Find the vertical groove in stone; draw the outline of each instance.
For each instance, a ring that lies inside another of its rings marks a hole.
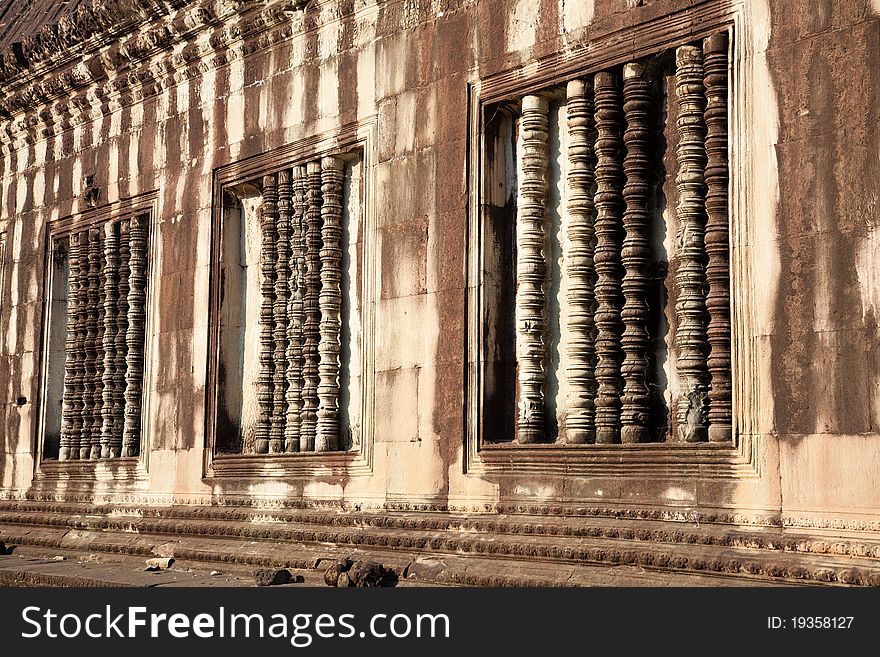
[[[91,438],[90,459],[98,459],[101,455],[103,431],[104,369],[105,352],[104,347],[104,332],[106,291],[105,284],[105,264],[103,238],[104,228],[94,228],[95,236],[94,249],[96,253],[96,265],[93,282],[96,291],[95,296],[97,319],[95,374],[95,390]]]
[[[260,209],[261,245],[261,274],[260,343],[259,361],[260,365],[260,374],[258,382],[258,392],[259,416],[254,449],[256,453],[268,453],[270,439],[277,439],[277,422],[273,412],[274,390],[274,325],[276,215],[276,183],[274,175],[263,176],[262,204]]]
[[[319,371],[319,354],[318,350],[320,317],[319,299],[321,282],[320,273],[321,264],[320,253],[322,247],[321,226],[321,209],[322,205],[321,182],[321,161],[312,161],[307,164],[307,193],[306,266],[306,289],[304,301],[304,328],[303,403],[301,425],[301,451],[314,451],[317,426]]]
[[[730,312],[728,192],[729,176],[728,153],[728,114],[727,103],[728,81],[728,37],[722,33],[703,40],[705,93],[707,101],[704,117],[707,129],[706,144],[707,161],[705,174],[707,219],[705,237],[705,247],[708,259],[706,274],[709,290],[706,301],[709,318],[707,333],[710,348],[708,362],[710,379],[708,420],[709,424],[708,437],[711,442],[726,442],[732,440],[731,323]]]
[[[80,404],[77,377],[79,367],[78,336],[79,300],[80,236],[74,232],[69,238],[68,265],[69,269],[67,293],[67,315],[62,416],[62,427],[60,439],[59,461],[71,460],[74,451],[78,452],[78,421],[80,417]]]
[[[706,167],[703,66],[701,48],[687,45],[676,49],[676,89],[679,105],[677,125],[679,140],[677,152],[678,165],[677,186],[679,196],[677,212],[680,227],[678,236],[679,262],[676,274],[678,297],[676,306],[677,322],[675,341],[678,352],[677,363],[680,388],[676,409],[677,440],[691,442],[707,440],[706,406],[709,374],[707,365],[708,345],[706,330],[705,268],[706,260],[704,237],[706,216],[704,171]]]
[[[144,360],[146,310],[146,286],[147,228],[145,215],[133,215],[130,220],[130,250],[128,304],[128,324],[126,338],[127,352],[126,365],[125,418],[123,433],[123,456],[130,457],[139,455],[140,438],[142,387]]]
[[[596,173],[597,186],[595,200],[597,214],[595,229],[597,242],[594,259],[597,278],[595,292],[597,307],[595,318],[597,329],[596,349],[597,359],[596,370],[597,390],[595,420],[596,428],[596,442],[605,444],[619,442],[622,382],[621,375],[622,348],[621,339],[622,275],[621,252],[623,207],[621,158],[623,147],[621,136],[621,95],[617,76],[610,72],[599,72],[594,79],[597,138],[596,145],[597,164]]]
[[[290,225],[291,187],[290,172],[287,168],[278,173],[277,204],[277,237],[275,270],[274,329],[275,352],[274,356],[273,397],[273,414],[269,447],[269,453],[280,453],[284,451],[284,444],[286,413],[287,368],[287,312],[289,289]]]
[[[115,344],[115,359],[112,414],[113,422],[113,430],[110,450],[111,456],[121,456],[125,416],[125,404],[127,384],[127,358],[128,354],[127,339],[128,332],[130,251],[130,221],[126,219],[119,222],[119,254],[117,306]]]
[[[595,267],[594,262],[596,210],[593,201],[596,186],[594,142],[596,138],[592,83],[574,79],[567,86],[567,116],[569,137],[567,186],[569,190],[568,212],[570,221],[568,234],[570,243],[566,272],[569,282],[567,297],[569,305],[569,315],[567,326],[569,336],[568,393],[566,424],[566,441],[575,444],[595,442],[595,320]]]
[[[104,297],[103,330],[103,386],[101,438],[101,458],[114,458],[119,456],[119,451],[113,449],[114,427],[114,406],[115,400],[117,311],[119,269],[119,248],[118,225],[108,221],[104,226],[104,259],[105,263],[102,289]]]
[[[341,285],[342,265],[342,192],[344,172],[344,163],[340,158],[326,157],[321,160],[322,172],[322,247],[320,252],[321,266],[321,289],[319,299],[320,321],[318,407],[315,451],[331,451],[339,449],[339,390],[341,313],[342,297]]]
[[[306,198],[306,168],[300,165],[293,169],[293,207],[289,267],[291,271],[288,312],[287,389],[286,397],[285,452],[300,452],[300,416],[302,408],[303,326],[303,301],[305,285],[305,216],[307,207]]]
[[[621,315],[624,328],[621,341],[624,354],[621,370],[624,382],[621,413],[621,442],[626,443],[647,442],[650,437],[650,401],[647,377],[650,336],[648,331],[649,309],[647,299],[649,291],[649,267],[651,254],[648,232],[650,219],[651,169],[651,88],[642,65],[632,62],[624,67],[623,93],[626,124],[624,135],[626,154],[624,161],[625,184],[623,190],[625,209],[623,220],[625,234],[621,255],[625,272],[622,284],[624,303]]]
[[[84,404],[82,414],[83,424],[79,450],[79,459],[86,459],[90,457],[93,434],[93,424],[95,404],[95,397],[97,317],[97,286],[99,261],[95,249],[97,245],[97,229],[88,229],[87,234],[87,270],[85,276],[81,279],[84,284],[84,293],[81,297],[85,311],[85,336],[84,345],[85,355],[83,371],[84,381]]]
[[[549,163],[549,103],[546,98],[535,95],[523,96],[520,126],[522,136],[521,181],[519,192],[517,217],[516,332],[518,413],[517,424],[517,442],[532,443],[542,440],[545,434],[545,308],[546,300],[544,286],[547,268],[544,250],[546,205],[548,189],[547,174]]]

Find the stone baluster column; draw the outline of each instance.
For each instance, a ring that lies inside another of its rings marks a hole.
[[[289,320],[288,328],[287,375],[287,414],[285,428],[285,452],[300,452],[300,430],[302,402],[303,332],[303,304],[306,268],[305,264],[306,188],[306,167],[301,165],[293,168],[293,197],[292,246],[290,250],[289,266],[291,271],[288,312]]]
[[[288,319],[287,313],[289,290],[289,280],[291,193],[290,169],[284,169],[278,173],[277,206],[277,236],[275,268],[276,272],[274,310],[274,337],[275,343],[273,389],[273,409],[272,426],[269,447],[270,454],[284,452],[285,438],[287,375]]]
[[[119,280],[118,284],[115,347],[114,390],[113,407],[113,435],[110,447],[111,457],[121,456],[123,449],[123,436],[125,421],[125,410],[126,390],[128,385],[126,376],[128,356],[127,336],[128,331],[130,256],[130,219],[125,219],[119,222]]]
[[[254,449],[256,453],[268,453],[270,440],[277,439],[277,421],[273,411],[274,397],[274,324],[276,227],[276,182],[274,176],[268,175],[263,177],[262,205],[260,209],[261,245],[261,275],[260,342],[259,362],[260,366],[260,375],[258,381],[258,393],[259,415]]]
[[[341,346],[340,341],[342,294],[341,288],[342,266],[342,202],[344,171],[344,161],[335,157],[326,157],[321,160],[322,172],[322,247],[320,252],[321,266],[321,289],[319,299],[320,318],[319,371],[317,425],[315,451],[330,451],[339,449],[339,404],[340,386],[339,379]]]
[[[94,404],[90,442],[90,459],[97,459],[101,457],[103,430],[104,377],[105,373],[104,364],[105,356],[104,343],[106,290],[105,285],[105,264],[103,239],[104,235],[104,228],[95,229],[96,236],[94,247],[97,257],[97,265],[94,272],[94,281],[97,319],[95,374],[95,385]]]
[[[84,293],[81,297],[85,311],[85,334],[84,345],[85,357],[83,365],[84,403],[82,414],[83,423],[81,439],[79,449],[79,460],[90,458],[93,433],[93,426],[95,406],[96,355],[97,321],[97,290],[99,259],[95,248],[99,248],[97,233],[97,229],[88,229],[87,234],[87,271],[85,276],[81,279],[84,284]]]
[[[146,304],[147,226],[147,215],[133,215],[129,223],[130,253],[128,303],[128,324],[126,336],[127,353],[126,362],[125,419],[123,433],[123,457],[136,457],[140,451],[140,438],[142,387],[144,368],[144,358],[146,318]]]
[[[86,347],[88,307],[88,279],[89,275],[88,254],[88,231],[82,231],[77,236],[80,250],[76,309],[77,313],[76,324],[77,330],[76,349],[76,372],[74,382],[74,386],[76,394],[76,416],[74,426],[75,441],[71,446],[70,458],[79,460],[83,444],[88,444],[89,416],[86,406],[86,360],[87,356]]]
[[[703,40],[705,90],[707,101],[704,115],[707,128],[706,144],[707,160],[705,179],[707,189],[706,204],[707,217],[705,244],[708,260],[706,274],[709,290],[706,301],[709,318],[707,336],[710,347],[708,362],[710,379],[708,420],[709,424],[708,437],[711,442],[726,442],[732,440],[731,323],[730,313],[728,187],[729,180],[728,149],[728,37],[722,33]]]
[[[676,92],[679,104],[677,126],[679,139],[677,187],[679,195],[677,213],[680,227],[678,237],[679,261],[676,273],[678,293],[676,308],[677,323],[675,341],[678,352],[677,361],[680,389],[676,407],[677,432],[675,438],[680,441],[693,442],[707,440],[707,396],[709,375],[707,366],[708,344],[706,329],[706,256],[704,238],[706,215],[704,174],[706,165],[703,67],[702,48],[687,45],[676,49]]]
[[[595,442],[595,411],[594,400],[596,388],[595,373],[595,269],[594,259],[596,210],[593,199],[596,187],[594,146],[596,135],[594,116],[593,90],[591,81],[573,80],[567,84],[567,117],[569,137],[568,156],[569,165],[567,178],[570,246],[565,270],[569,281],[567,298],[569,305],[568,331],[569,335],[568,394],[566,424],[566,440],[570,443],[578,444]]]
[[[72,233],[69,238],[68,264],[69,268],[67,296],[68,301],[65,352],[65,365],[62,407],[62,427],[60,440],[59,461],[65,461],[78,456],[79,433],[81,424],[81,399],[77,379],[79,367],[78,331],[79,327],[79,286],[81,249],[79,233]]]
[[[306,242],[307,249],[306,258],[306,289],[304,303],[305,322],[304,327],[303,403],[301,423],[301,451],[314,451],[316,443],[319,375],[319,344],[320,310],[319,301],[321,281],[320,275],[321,265],[320,252],[322,247],[321,222],[322,195],[321,190],[321,161],[314,161],[307,164],[307,198],[308,206],[306,216],[307,221]]]
[[[103,349],[103,385],[101,439],[101,458],[119,457],[119,452],[113,450],[115,389],[116,377],[116,357],[117,310],[119,275],[119,246],[118,225],[108,221],[104,226],[104,259],[105,263],[103,281],[104,304],[102,345]]]
[[[544,252],[545,236],[546,202],[548,190],[547,172],[549,165],[549,104],[546,98],[535,95],[523,97],[520,125],[522,137],[521,177],[517,213],[516,338],[518,398],[517,439],[519,443],[535,443],[545,438],[545,354],[546,298],[544,286],[547,272],[546,257]]]
[[[650,221],[650,201],[652,185],[651,136],[651,85],[641,64],[631,63],[624,67],[623,93],[626,124],[624,135],[626,154],[624,161],[625,184],[623,190],[625,209],[623,220],[625,235],[622,251],[622,262],[625,271],[622,284],[624,303],[621,315],[624,328],[621,341],[625,357],[621,369],[624,381],[621,415],[621,441],[625,443],[647,442],[650,438],[650,400],[648,384],[648,359],[651,343],[648,330],[649,310],[647,299],[649,288],[649,267],[651,254],[648,232]]]
[[[621,375],[622,349],[621,340],[622,326],[621,321],[623,268],[621,259],[623,200],[622,196],[623,178],[621,163],[623,148],[621,133],[621,97],[618,77],[612,72],[599,72],[594,79],[597,137],[596,146],[597,161],[596,170],[597,187],[595,201],[597,214],[595,230],[597,240],[594,258],[597,277],[595,291],[597,306],[595,317],[597,328],[596,348],[597,360],[596,370],[597,390],[595,419],[597,443],[606,444],[620,442],[622,380]]]

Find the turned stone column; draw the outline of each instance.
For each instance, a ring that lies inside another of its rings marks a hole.
[[[305,287],[305,217],[307,205],[306,200],[306,167],[300,165],[293,169],[293,208],[292,233],[289,265],[291,272],[288,310],[289,322],[288,326],[287,377],[287,392],[286,396],[287,412],[285,428],[285,452],[300,452],[300,435],[302,402],[303,332],[303,302]]]
[[[339,402],[340,386],[339,379],[341,346],[340,341],[342,294],[341,288],[342,266],[342,199],[344,172],[344,161],[335,157],[326,157],[321,160],[322,174],[322,210],[321,287],[319,302],[320,316],[319,373],[320,381],[318,387],[319,407],[317,412],[316,451],[330,451],[339,449]]]
[[[289,291],[289,281],[291,190],[290,171],[286,169],[278,172],[277,207],[277,239],[275,268],[276,272],[274,310],[274,338],[273,415],[269,449],[270,453],[279,453],[284,451],[286,412],[287,370],[287,348],[288,344],[287,327],[288,320],[287,311]]]
[[[566,423],[566,442],[577,444],[595,442],[595,370],[596,360],[594,338],[595,286],[595,266],[594,261],[596,212],[593,199],[596,189],[594,141],[596,137],[592,83],[574,79],[567,86],[567,115],[569,138],[568,152],[569,226],[568,235],[570,242],[566,271],[569,282],[567,298],[569,305],[568,331],[569,335],[568,393]]]
[[[300,430],[300,447],[302,451],[314,451],[316,443],[319,377],[320,308],[319,301],[321,282],[321,258],[320,254],[322,246],[321,223],[322,194],[321,189],[321,161],[314,161],[307,164],[306,258],[306,290],[304,300],[304,326],[303,403]]]
[[[130,253],[130,221],[126,219],[119,222],[119,274],[117,320],[115,342],[115,352],[113,416],[113,438],[111,442],[111,455],[122,455],[123,447],[123,436],[125,421],[125,403],[128,380],[126,375],[128,356],[127,336],[128,332]]]
[[[118,225],[108,221],[104,226],[104,256],[105,264],[103,282],[104,297],[103,366],[103,385],[101,443],[101,458],[114,458],[119,456],[119,451],[114,449],[114,414],[116,371],[116,358],[117,308],[119,277],[119,246]]]
[[[651,253],[648,235],[650,216],[651,174],[651,127],[650,123],[651,89],[642,64],[630,63],[624,67],[623,93],[626,128],[624,135],[626,154],[624,161],[625,184],[623,190],[625,209],[623,220],[625,235],[622,251],[622,261],[625,271],[622,284],[624,303],[621,315],[624,327],[621,341],[624,355],[621,369],[624,381],[621,415],[621,441],[625,443],[647,442],[650,437],[650,401],[647,377],[650,340],[647,323],[649,316],[647,297],[649,290],[649,266]]]
[[[677,126],[679,139],[677,187],[679,196],[677,212],[680,227],[678,236],[679,260],[676,275],[678,294],[676,308],[677,322],[676,333],[677,361],[680,389],[676,406],[677,440],[691,442],[707,440],[707,398],[709,375],[707,366],[708,344],[706,329],[706,257],[704,237],[706,217],[704,172],[706,167],[703,66],[701,48],[683,45],[676,50],[676,92],[679,104]]]
[[[595,289],[597,308],[595,315],[597,330],[596,348],[597,360],[596,370],[597,394],[595,406],[596,442],[605,444],[620,442],[621,402],[622,383],[621,374],[622,351],[621,338],[622,277],[623,273],[621,258],[623,200],[622,196],[623,176],[621,161],[623,146],[621,135],[621,99],[618,77],[610,72],[599,72],[594,79],[597,137],[596,146],[597,161],[596,170],[597,187],[595,201],[597,216],[595,225],[596,247],[594,258],[597,278]]]
[[[708,362],[710,379],[708,420],[709,424],[708,437],[711,442],[726,442],[732,440],[731,326],[730,309],[729,271],[728,166],[728,39],[726,34],[718,34],[703,40],[705,90],[707,101],[704,115],[707,128],[706,145],[707,160],[705,180],[707,190],[706,201],[707,220],[705,238],[705,246],[708,258],[706,276],[709,288],[706,305],[709,316],[707,336],[710,347]]]
[[[276,226],[276,182],[274,176],[268,175],[263,177],[262,203],[260,213],[261,239],[261,274],[260,343],[259,359],[260,367],[260,375],[258,379],[258,393],[259,415],[254,449],[256,453],[268,453],[270,439],[276,439],[277,421],[273,413],[274,391],[274,325]]]
[[[90,459],[98,459],[101,455],[102,445],[104,382],[104,362],[105,358],[104,343],[104,330],[106,291],[104,269],[105,271],[103,236],[104,230],[96,228],[94,246],[96,266],[93,273],[94,279],[97,329],[95,343],[95,387],[92,424],[90,440]]]
[[[65,461],[78,456],[79,426],[81,419],[81,400],[77,379],[79,364],[78,334],[79,328],[79,285],[81,248],[79,234],[70,234],[68,260],[69,270],[67,296],[68,301],[65,352],[65,364],[62,406],[62,426],[60,440],[59,461]]]
[[[516,339],[518,399],[517,440],[521,443],[535,443],[545,437],[545,348],[546,300],[544,285],[547,271],[544,249],[545,241],[545,209],[548,190],[547,173],[549,165],[549,104],[546,98],[535,95],[523,97],[520,127],[522,137],[521,182],[519,190],[516,233],[517,239],[516,304]]]
[[[87,241],[87,271],[81,279],[85,294],[80,296],[85,310],[85,333],[84,346],[85,356],[83,365],[84,403],[82,414],[83,425],[79,449],[79,460],[90,459],[92,444],[96,386],[96,347],[98,314],[97,310],[99,257],[96,250],[99,246],[97,229],[89,229]]]
[[[140,439],[142,384],[144,369],[144,361],[146,310],[147,220],[146,215],[135,215],[130,218],[129,227],[130,260],[129,264],[128,321],[126,340],[127,351],[126,362],[125,418],[122,441],[124,457],[138,456],[140,449]]]

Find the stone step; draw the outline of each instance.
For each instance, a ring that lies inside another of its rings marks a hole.
[[[329,518],[315,517],[315,523],[282,521],[252,514],[249,520],[161,517],[174,513],[136,516],[73,515],[69,513],[22,511],[0,513],[0,539],[35,544],[41,539],[33,529],[40,527],[63,528],[65,545],[83,549],[154,554],[157,539],[143,540],[144,535],[174,537],[184,550],[197,538],[214,537],[256,543],[264,542],[285,544],[288,555],[305,555],[288,563],[295,567],[313,567],[311,546],[319,545],[334,558],[341,552],[357,548],[410,554],[458,554],[500,560],[506,559],[565,564],[625,565],[675,573],[708,574],[725,577],[759,577],[796,582],[862,584],[880,583],[880,564],[875,557],[848,557],[842,562],[838,555],[792,552],[748,546],[693,542],[684,551],[680,545],[622,531],[616,536],[584,536],[554,533],[515,534],[444,529],[427,530],[401,522],[338,524]],[[218,553],[194,557],[222,561],[228,556]],[[451,518],[446,526],[454,526]]]
[[[207,537],[183,537],[176,539],[165,536],[139,535],[133,540],[113,535],[67,532],[59,528],[32,527],[28,528],[6,527],[3,535],[10,539],[16,536],[32,544],[17,546],[14,553],[0,558],[0,585],[85,586],[253,586],[252,569],[259,566],[285,567],[303,576],[305,586],[323,586],[323,570],[339,558],[376,560],[394,571],[396,586],[679,586],[768,586],[767,582],[757,577],[720,575],[680,572],[672,574],[635,565],[617,565],[545,562],[506,558],[502,559],[448,554],[405,554],[395,551],[357,549],[353,550]],[[154,554],[175,554],[175,562],[170,570],[153,573],[142,572],[148,548]],[[793,585],[780,579],[770,585]],[[56,554],[66,556],[63,562],[54,561]]]
[[[745,547],[773,551],[839,555],[880,558],[880,540],[831,536],[826,540],[776,526],[735,526],[719,523],[701,523],[621,517],[541,516],[522,514],[482,516],[461,516],[435,512],[352,512],[336,508],[318,509],[259,509],[236,507],[198,507],[180,506],[156,507],[94,506],[72,503],[18,502],[0,501],[0,521],[23,522],[17,513],[31,514],[45,512],[63,513],[75,518],[150,518],[186,521],[216,520],[278,523],[327,528],[353,527],[357,526],[394,529],[417,529],[423,531],[449,531],[497,534],[621,538],[658,543],[715,545],[725,547]]]

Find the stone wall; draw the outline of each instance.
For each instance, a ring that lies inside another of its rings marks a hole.
[[[192,25],[179,42],[145,48],[140,59],[126,59],[116,51],[137,37],[115,37],[54,70],[44,62],[3,82],[13,95],[85,62],[85,80],[58,97],[11,109],[1,120],[0,229],[5,244],[0,295],[0,486],[6,497],[33,495],[203,502],[227,498],[334,501],[369,507],[423,505],[483,510],[506,504],[652,509],[670,515],[729,514],[758,524],[769,518],[788,524],[876,528],[880,499],[872,477],[880,468],[880,385],[875,313],[878,300],[877,149],[880,6],[869,0],[834,2],[631,0],[420,0],[269,3],[265,9],[220,0],[206,3],[214,18],[186,23],[183,9],[156,24]],[[474,97],[487,81],[506,78],[513,89],[616,47],[624,60],[631,34],[663,43],[663,30],[702,37],[706,15],[726,16],[735,23],[738,55],[736,120],[733,129],[732,233],[736,449],[682,456],[661,446],[634,452],[510,453],[484,459],[473,446],[471,390],[475,354],[469,349],[473,222]],[[374,375],[367,397],[372,427],[362,469],[316,464],[308,475],[292,473],[277,459],[241,478],[215,476],[206,439],[212,230],[218,168],[357,124],[374,125],[365,203],[371,278],[365,286],[373,343],[364,364]],[[156,191],[145,412],[147,453],[135,473],[120,482],[111,463],[73,477],[35,463],[41,413],[47,224],[85,212],[94,200],[82,192],[88,175],[100,206]]]

